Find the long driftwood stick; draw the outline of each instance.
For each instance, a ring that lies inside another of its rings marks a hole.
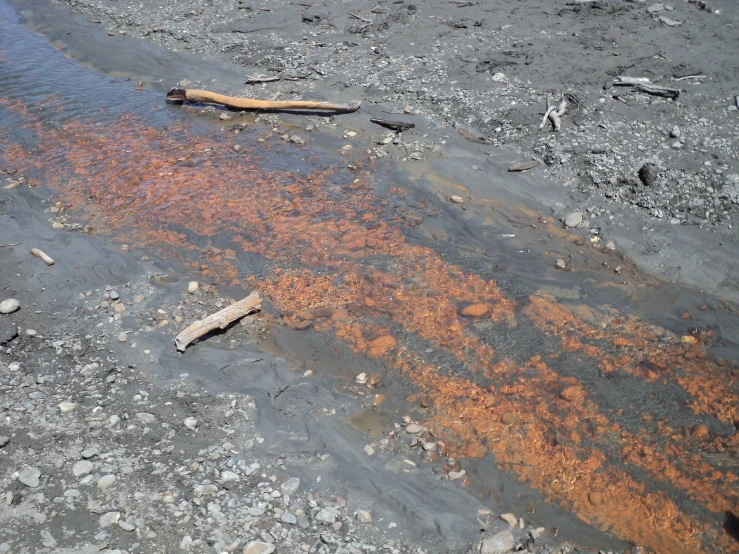
[[[355,101],[345,104],[336,104],[328,102],[314,101],[274,101],[232,97],[204,90],[172,88],[167,94],[166,100],[175,103],[181,103],[185,101],[223,105],[230,108],[246,110],[316,110],[338,112],[353,112],[359,109],[361,102]]]
[[[261,310],[261,299],[258,293],[255,291],[245,298],[201,320],[195,322],[177,335],[175,342],[178,350],[183,351],[194,341],[213,330],[218,329],[224,329],[233,322],[249,314]]]

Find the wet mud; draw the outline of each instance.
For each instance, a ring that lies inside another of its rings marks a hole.
[[[641,273],[628,258],[599,244],[571,236],[538,203],[521,204],[502,193],[485,196],[459,172],[430,165],[412,173],[389,163],[372,163],[362,154],[334,155],[337,138],[314,133],[303,148],[282,140],[279,133],[245,119],[222,122],[218,112],[164,105],[161,94],[136,88],[136,83],[95,73],[21,33],[8,6],[0,5],[1,169],[12,174],[16,187],[33,187],[48,197],[49,224],[68,231],[85,228],[125,245],[146,248],[198,275],[200,280],[232,293],[256,288],[266,300],[265,316],[275,328],[262,345],[304,370],[338,381],[338,388],[360,398],[345,419],[361,432],[377,436],[404,412],[426,422],[450,453],[444,471],[466,469],[468,487],[487,505],[537,506],[536,512],[562,521],[562,532],[581,542],[596,544],[604,537],[562,514],[566,512],[620,540],[667,552],[739,552],[729,514],[739,514],[737,453],[739,449],[739,309],[724,300],[677,287]],[[186,364],[214,366],[223,352],[203,342],[180,357]],[[321,401],[323,393],[294,374],[285,402]],[[422,512],[417,501],[404,500],[402,488],[390,502]],[[350,384],[359,372],[372,376],[361,388]],[[349,428],[333,424],[332,437],[350,436]],[[312,433],[296,429],[286,440],[301,440]],[[285,433],[276,410],[273,434]],[[462,193],[464,204],[449,203],[448,196]],[[243,379],[245,371],[235,369],[229,380]]]

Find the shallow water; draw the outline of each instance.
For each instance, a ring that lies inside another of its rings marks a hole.
[[[309,145],[300,148],[235,113],[223,123],[217,111],[165,105],[161,92],[137,89],[136,82],[104,75],[65,57],[19,25],[11,8],[0,2],[0,168],[19,172],[30,185],[47,191],[64,209],[48,216],[91,225],[93,231],[186,265],[203,280],[235,295],[256,288],[269,302],[264,314],[275,322],[275,333],[264,346],[314,373],[334,376],[339,391],[354,395],[353,378],[360,372],[378,376],[376,388],[358,387],[368,398],[381,393],[387,401],[347,419],[373,439],[403,412],[427,423],[468,475],[468,484],[491,506],[524,510],[531,502],[540,516],[557,517],[542,499],[623,540],[669,552],[739,552],[739,545],[725,529],[727,518],[738,513],[739,391],[739,313],[733,305],[643,276],[631,262],[595,243],[579,244],[536,204],[515,206],[505,194],[505,174],[474,175],[452,160],[402,170],[391,164],[372,164],[359,153],[347,159],[333,154],[336,138],[302,132]],[[595,546],[602,537],[571,520],[557,519],[565,535]],[[539,492],[522,495],[495,467]],[[466,197],[465,208],[445,201],[451,193]],[[553,268],[556,258],[567,260],[567,272]],[[244,130],[229,130],[235,123],[246,123]],[[155,75],[157,59],[148,64]]]

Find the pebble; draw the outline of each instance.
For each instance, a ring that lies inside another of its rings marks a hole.
[[[363,524],[368,524],[372,523],[372,517],[370,513],[368,511],[364,510],[358,510],[356,513],[356,520]]]
[[[0,448],[4,447],[5,446],[9,443],[10,439],[8,436],[0,436]]]
[[[505,554],[513,549],[515,545],[515,540],[511,531],[505,530],[483,540],[480,551],[480,554]]]
[[[39,477],[40,479],[41,472],[36,468],[31,467],[27,467],[22,470],[19,474],[18,479],[22,484],[30,488],[35,488],[39,486],[40,482]]]
[[[494,74],[491,78],[494,82],[502,83],[506,81],[506,77],[504,73],[499,72]]]
[[[367,381],[367,377],[366,373],[360,373],[355,379],[356,383],[361,384],[365,384]]]
[[[373,447],[370,445],[365,445],[364,450],[367,455],[370,456],[374,455],[375,451]]]
[[[286,511],[282,513],[281,518],[280,518],[282,522],[289,524],[294,525],[297,523],[297,517],[293,514],[289,512]]]
[[[138,420],[142,422],[142,423],[149,424],[153,423],[156,419],[156,418],[153,414],[149,413],[136,413],[135,416]],[[111,416],[111,423],[113,419]]]
[[[15,312],[20,309],[20,303],[18,300],[10,298],[0,302],[0,313],[5,314],[10,314]]]
[[[325,525],[332,525],[337,522],[338,514],[336,508],[330,507],[323,508],[317,513],[316,518],[317,521]]]
[[[191,281],[188,283],[188,287],[187,289],[189,294],[194,294],[200,289],[199,284],[197,281]]]
[[[409,425],[408,425],[405,431],[409,434],[418,434],[422,432],[423,432],[424,428],[420,425],[413,423]]]
[[[448,473],[448,477],[453,480],[459,479],[464,477],[466,474],[466,470],[463,469],[459,471],[451,471]]]
[[[583,221],[584,215],[583,217],[583,212],[577,211],[569,214],[565,217],[564,222],[565,227],[569,228],[573,228],[579,226]]]
[[[92,472],[93,468],[92,462],[86,460],[82,460],[75,463],[73,467],[73,473],[75,477],[81,477],[86,475]]]
[[[555,267],[558,269],[566,269],[566,263],[563,258],[558,258],[555,262]]]
[[[184,426],[188,429],[193,431],[197,428],[198,422],[196,418],[192,417],[189,417],[184,420]]]
[[[264,542],[258,541],[251,541],[243,550],[243,554],[270,554],[274,553],[276,549],[275,545]]]
[[[118,522],[120,518],[120,512],[114,511],[112,512],[108,512],[99,517],[99,527],[104,528],[109,526]]]
[[[674,125],[670,131],[669,136],[672,138],[678,138],[682,135],[681,134],[679,127],[675,126]]]
[[[515,527],[518,523],[518,519],[514,514],[510,513],[504,513],[500,515],[500,519],[507,522],[511,527]]]
[[[285,481],[280,487],[282,494],[287,496],[291,496],[295,494],[298,490],[300,486],[300,478],[292,477]]]
[[[454,195],[449,198],[449,201],[456,204],[460,204],[464,202],[463,198],[459,197],[461,196]]]
[[[120,298],[119,294],[115,291],[110,291],[109,294],[109,298],[112,300],[117,300]]]
[[[117,339],[119,342],[124,343],[127,341],[127,333],[123,332],[118,334]]]
[[[300,146],[304,145],[305,144],[305,140],[301,137],[297,135],[293,135],[289,137],[290,142],[291,142]]]
[[[72,411],[76,408],[76,404],[72,402],[66,401],[62,402],[58,405],[58,406],[62,414],[63,413],[68,413]]]
[[[118,526],[125,531],[126,531],[130,532],[135,530],[136,526],[128,522],[121,520],[118,521]]]
[[[240,479],[239,475],[231,471],[225,471],[221,472],[221,482],[232,482],[237,481]]]
[[[107,490],[116,480],[116,476],[108,474],[102,477],[98,480],[97,485],[101,490]]]

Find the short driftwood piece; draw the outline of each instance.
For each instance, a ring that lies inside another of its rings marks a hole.
[[[524,162],[511,165],[508,169],[508,172],[522,172],[537,167],[540,162],[533,160]]]
[[[375,118],[371,118],[370,121],[378,125],[392,130],[397,132],[401,132],[415,127],[415,123],[400,121],[390,120],[386,120]]]
[[[318,101],[276,101],[234,97],[203,90],[174,88],[168,92],[166,97],[167,101],[174,103],[192,102],[214,104],[221,105],[230,108],[244,110],[312,110],[338,112],[353,112],[359,109],[361,102],[356,101],[345,104],[340,104]]]
[[[35,248],[30,249],[30,253],[45,262],[48,267],[55,264],[55,260],[50,257],[45,253],[39,249]]]
[[[669,88],[656,85],[652,84],[642,83],[634,85],[634,90],[636,90],[647,93],[652,95],[674,99],[677,99],[679,96],[681,91],[678,89]]]
[[[245,298],[201,320],[195,322],[177,335],[175,342],[178,350],[183,351],[194,341],[199,338],[216,329],[224,329],[233,322],[243,317],[261,309],[261,299],[258,293],[255,291]]]
[[[550,97],[547,95],[546,102],[546,111],[541,123],[539,126],[539,130],[543,129],[548,118],[551,121],[554,131],[559,132],[561,128],[561,121],[560,119],[566,111],[567,107],[567,103],[565,99],[562,99],[558,107],[555,108]]]
[[[281,80],[281,76],[249,76],[245,82],[245,84],[258,84],[278,81]]]

